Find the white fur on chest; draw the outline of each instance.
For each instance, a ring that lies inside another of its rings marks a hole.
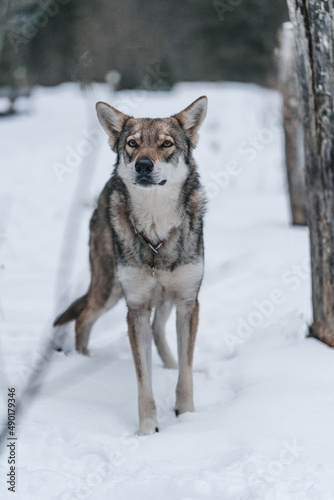
[[[134,223],[138,232],[142,232],[153,242],[158,242],[167,239],[170,231],[172,227],[178,227],[181,222],[181,211],[178,206],[180,190],[173,186],[158,186],[152,189],[144,189],[136,188],[131,194],[131,201],[133,208],[132,214]]]
[[[118,276],[122,286],[127,304],[129,307],[138,307],[149,303],[153,307],[161,300],[170,300],[175,303],[190,300],[196,299],[203,275],[203,270],[204,264],[202,260],[195,264],[188,264],[178,267],[174,271],[156,270],[156,276],[152,277],[150,266],[138,268],[130,266],[118,266]]]

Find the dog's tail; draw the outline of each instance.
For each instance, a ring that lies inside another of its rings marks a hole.
[[[53,326],[59,326],[71,321],[77,319],[85,307],[87,303],[87,294],[86,294],[75,301],[61,314],[56,318],[53,324]]]

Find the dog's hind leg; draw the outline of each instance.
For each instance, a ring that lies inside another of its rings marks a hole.
[[[153,337],[159,354],[164,364],[165,368],[177,369],[178,365],[167,343],[165,335],[165,326],[173,306],[171,301],[165,301],[156,307],[152,326],[153,332]]]
[[[93,303],[88,303],[87,305],[76,321],[75,325],[76,343],[76,350],[80,353],[85,355],[89,355],[88,346],[89,338],[92,327],[96,321],[104,312],[104,308]]]
[[[77,319],[75,324],[76,338],[76,350],[85,355],[89,355],[88,345],[91,328],[100,316],[106,311],[115,306],[118,301],[122,296],[122,291],[119,283],[113,285],[113,288],[108,300],[103,300],[100,294],[96,291],[89,289],[86,306]]]

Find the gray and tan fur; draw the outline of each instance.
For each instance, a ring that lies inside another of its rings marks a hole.
[[[193,356],[199,313],[198,295],[203,275],[204,257],[203,234],[203,217],[205,206],[205,199],[192,153],[198,139],[198,131],[205,117],[207,108],[207,97],[201,97],[180,113],[165,119],[136,119],[123,114],[107,104],[101,102],[97,103],[97,112],[100,123],[108,135],[111,149],[117,153],[117,160],[112,176],[101,193],[98,204],[90,223],[90,252],[91,282],[87,293],[76,301],[56,319],[55,326],[76,319],[76,347],[79,352],[88,355],[88,343],[90,331],[94,323],[102,313],[114,306],[121,297],[125,297],[128,310],[127,319],[129,337],[137,375],[140,425],[139,434],[144,435],[159,431],[151,379],[152,336],[166,368],[179,368],[175,409],[176,415],[189,411],[194,411],[192,370]],[[176,306],[176,323],[178,346],[178,366],[165,340],[165,325],[173,306]],[[163,242],[154,258],[154,275],[152,267],[153,250],[139,238],[135,231],[141,233],[154,248]],[[150,315],[155,308],[152,325]]]

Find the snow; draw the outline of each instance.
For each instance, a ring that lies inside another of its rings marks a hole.
[[[206,272],[200,296],[200,325],[194,360],[195,413],[174,417],[173,409],[177,372],[164,369],[155,349],[153,359],[153,382],[160,426],[160,434],[138,437],[137,394],[135,374],[126,332],[125,307],[123,301],[97,322],[92,334],[89,359],[73,352],[73,324],[67,342],[67,354],[55,353],[37,396],[25,408],[17,424],[17,500],[177,499],[182,500],[333,500],[334,494],[332,431],[334,411],[333,399],[334,351],[314,339],[304,338],[311,318],[310,278],[307,229],[290,227],[285,180],[279,96],[276,92],[245,84],[183,83],[170,92],[123,91],[111,96],[105,86],[99,84],[85,96],[74,83],[51,89],[36,89],[30,102],[21,102],[22,114],[0,120],[1,175],[0,197],[0,241],[1,415],[7,411],[7,387],[15,387],[19,399],[31,369],[43,356],[44,343],[60,302],[55,292],[57,286],[72,300],[84,292],[89,281],[88,262],[88,222],[97,197],[109,175],[115,159],[95,117],[94,102],[104,100],[135,116],[167,116],[181,110],[202,94],[209,97],[209,110],[195,154],[209,199],[205,230],[206,252]],[[65,227],[69,211],[76,211],[71,203],[82,168],[89,169],[90,180],[80,186],[79,216],[73,231],[74,262],[66,268],[65,280],[56,284]],[[0,484],[1,498],[12,498],[6,483],[8,448],[1,455]],[[175,316],[168,322],[168,336],[172,349],[176,353]]]

